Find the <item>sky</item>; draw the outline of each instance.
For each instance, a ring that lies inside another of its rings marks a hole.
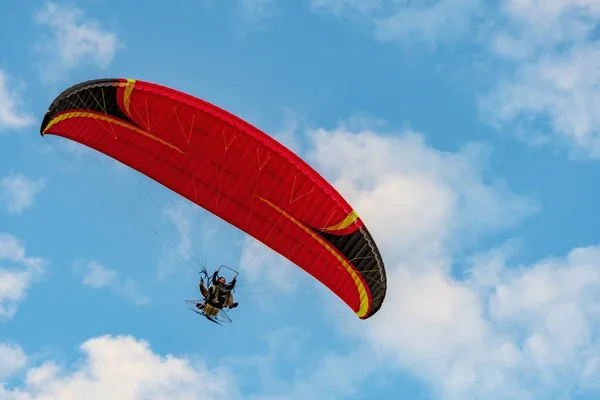
[[[0,45],[0,400],[103,399],[126,400],[167,399],[367,399],[464,400],[596,399],[600,394],[600,220],[598,213],[600,162],[600,81],[599,2],[592,0],[403,0],[308,0],[281,2],[270,0],[175,0],[153,4],[110,0],[59,1],[15,0],[0,6]],[[298,268],[234,228],[115,161],[57,137],[41,137],[38,130],[45,112],[59,92],[81,81],[103,77],[130,78],[155,82],[200,97],[245,119],[292,149],[334,185],[364,220],[382,252],[388,279],[388,293],[380,312],[363,322],[329,291]],[[236,308],[228,313],[234,322],[220,327],[187,310],[183,300],[198,298],[199,268],[214,269],[223,263],[239,271]]]

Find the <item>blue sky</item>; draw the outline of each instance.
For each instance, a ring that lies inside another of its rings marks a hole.
[[[402,2],[381,0],[306,0],[286,3],[269,0],[205,1],[173,0],[168,6],[106,0],[51,2],[23,0],[4,5],[0,19],[0,152],[0,399],[236,399],[268,400],[281,399],[591,399],[600,392],[600,241],[597,178],[600,173],[600,120],[595,108],[599,98],[597,26],[600,10],[593,0],[552,2],[531,0]],[[244,118],[292,148],[335,185],[360,214],[381,247],[388,271],[388,296],[379,314],[362,322],[337,299],[294,266],[219,220],[112,160],[57,138],[39,136],[39,125],[47,107],[60,91],[78,82],[99,77],[125,77],[157,82],[208,100]],[[218,327],[187,311],[183,299],[198,297],[197,270],[203,262],[213,268],[223,263],[239,269],[238,308],[230,312],[234,324]]]

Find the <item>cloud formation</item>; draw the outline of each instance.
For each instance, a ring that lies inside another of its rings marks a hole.
[[[31,367],[24,371],[25,377],[23,384],[10,389],[0,384],[0,397],[4,400],[55,400],[71,398],[82,398],[97,400],[109,398],[119,400],[171,399],[175,400],[200,399],[210,400],[214,399],[231,400],[240,398],[239,393],[231,376],[223,370],[209,368],[205,365],[171,355],[164,356],[154,353],[147,342],[127,336],[103,336],[88,340],[79,347],[84,357],[72,369],[63,367],[54,361],[47,361],[38,366]]]
[[[27,127],[33,124],[35,120],[32,114],[28,111],[26,111],[21,95],[22,91],[22,87],[16,86],[10,84],[11,79],[5,71],[0,70],[0,130],[7,129],[19,129]]]
[[[381,311],[369,321],[344,321],[340,328],[345,332],[356,332],[355,337],[372,348],[372,354],[385,356],[383,362],[420,377],[432,387],[441,399],[485,398],[490,399],[525,399],[548,398],[578,390],[592,390],[599,377],[597,346],[600,324],[600,298],[597,294],[600,277],[599,249],[595,246],[574,250],[566,256],[542,260],[531,265],[511,265],[511,259],[518,255],[518,248],[509,243],[494,249],[480,249],[475,239],[513,228],[537,210],[536,202],[512,192],[506,185],[485,180],[483,157],[487,154],[479,145],[468,145],[456,153],[441,152],[428,146],[418,133],[382,134],[367,130],[353,132],[341,128],[333,131],[318,130],[312,135],[314,147],[310,153],[310,160],[357,209],[377,241],[387,265],[389,291]],[[465,250],[472,255],[464,259]]]
[[[236,12],[239,17],[246,22],[256,24],[272,17],[275,11],[276,4],[274,0],[238,0],[237,5]]]
[[[600,78],[596,66],[600,57],[600,43],[596,32],[600,16],[600,8],[595,0],[572,0],[556,1],[534,0],[504,0],[492,3],[479,1],[435,0],[418,6],[410,3],[378,0],[367,2],[348,0],[310,0],[313,10],[332,14],[367,26],[375,38],[384,42],[405,44],[415,42],[430,43],[430,49],[437,49],[439,45],[469,47],[470,54],[479,60],[477,67],[485,69],[469,76],[469,85],[476,87],[479,108],[487,120],[497,128],[514,130],[520,138],[533,144],[554,143],[569,150],[572,154],[600,158],[600,121],[593,106],[597,101]],[[471,80],[474,76],[480,77],[475,85]]]
[[[97,261],[91,260],[77,260],[74,266],[76,271],[82,275],[82,281],[83,285],[96,289],[107,289],[114,293],[131,301],[137,305],[148,305],[152,301],[149,297],[142,293],[137,283],[130,278],[121,278],[115,270],[106,267]]]
[[[5,321],[13,317],[17,311],[19,303],[24,299],[31,284],[35,280],[45,271],[47,261],[42,258],[27,255],[25,249],[24,244],[17,238],[11,234],[0,232],[0,321]]]
[[[22,174],[9,174],[0,181],[0,205],[10,214],[20,214],[25,210],[33,206],[35,198],[45,187],[45,181],[41,179],[34,180]]]
[[[37,43],[36,49],[45,56],[43,75],[44,79],[51,80],[60,79],[65,74],[77,68],[94,66],[104,69],[113,61],[116,53],[123,45],[117,37],[116,33],[110,32],[104,28],[95,20],[91,18],[87,18],[81,9],[53,2],[46,2],[43,8],[35,14],[35,22],[49,30],[49,34],[44,35],[44,38]]]
[[[492,53],[509,66],[509,72],[500,77],[499,82],[481,102],[481,106],[493,123],[501,127],[516,127],[524,138],[534,143],[547,142],[556,142],[577,154],[583,154],[596,158],[600,158],[600,122],[592,105],[597,102],[600,77],[595,68],[600,58],[599,42],[594,34],[600,15],[600,8],[595,1],[574,1],[550,2],[506,0],[503,9],[508,20],[490,39]]]
[[[22,348],[18,345],[0,342],[0,384],[5,379],[11,376],[18,371],[25,367],[28,358]]]

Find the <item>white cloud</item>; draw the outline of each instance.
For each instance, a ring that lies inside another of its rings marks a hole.
[[[504,19],[491,34],[491,50],[498,55],[511,59],[520,60],[534,59],[545,53],[559,51],[558,47],[570,48],[586,42],[589,34],[593,29],[595,24],[594,20],[600,16],[600,10],[595,1],[579,0],[545,1],[533,0],[503,0],[500,10]]]
[[[365,381],[371,378],[370,374],[379,368],[385,375],[388,370],[373,353],[371,348],[358,343],[347,353],[338,353],[327,346],[332,342],[321,340],[320,333],[311,329],[304,330],[296,327],[285,327],[265,332],[261,339],[266,342],[267,349],[264,353],[241,357],[233,356],[222,359],[223,363],[233,369],[241,379],[253,383],[244,394],[244,398],[251,400],[285,400],[366,398],[363,390]],[[289,381],[280,378],[282,371],[294,371],[289,375]],[[387,375],[394,380],[394,374]],[[374,387],[372,380],[368,387]]]
[[[111,270],[98,263],[94,261],[89,261],[85,267],[86,273],[83,279],[83,284],[90,287],[95,288],[102,288],[107,286],[113,283],[117,277],[117,273],[113,270]]]
[[[17,129],[27,127],[33,124],[35,120],[32,114],[24,110],[24,105],[21,96],[21,87],[11,87],[9,84],[9,77],[4,71],[0,70],[0,129]]]
[[[512,244],[475,255],[468,260],[469,269],[456,257],[470,247],[472,239],[512,227],[537,209],[532,201],[515,194],[503,185],[487,183],[482,173],[484,150],[477,146],[467,146],[458,153],[445,153],[428,147],[419,135],[410,132],[402,135],[380,135],[369,131],[353,134],[340,129],[332,132],[318,130],[313,137],[315,147],[310,153],[310,160],[349,200],[365,221],[381,249],[387,266],[389,290],[383,307],[377,315],[368,321],[345,320],[340,330],[370,345],[374,354],[389,358],[385,365],[409,371],[429,383],[442,399],[484,398],[489,399],[525,399],[548,398],[575,390],[592,390],[600,375],[597,343],[600,331],[600,277],[599,248],[576,249],[566,257],[543,260],[530,266],[510,267],[509,254],[517,251]],[[468,278],[458,279],[452,271],[462,268]]]
[[[377,18],[374,25],[374,33],[377,38],[387,41],[403,41],[424,40],[431,43],[452,41],[462,37],[470,31],[472,21],[482,4],[480,0],[439,0],[431,4],[416,6],[400,6],[398,10],[388,16]]]
[[[310,0],[311,10],[319,12],[327,12],[332,14],[339,18],[340,18],[356,13],[363,14],[367,14],[381,9],[383,5],[383,0]]]
[[[600,17],[600,7],[596,1],[582,0],[548,1],[524,0],[504,0],[502,9],[507,21],[491,34],[490,44],[493,55],[508,62],[508,73],[501,76],[499,81],[480,103],[481,108],[496,126],[516,126],[520,135],[535,144],[557,141],[561,145],[571,149],[574,154],[584,154],[596,158],[600,157],[600,121],[592,105],[598,100],[597,89],[600,85],[600,75],[595,71],[600,55],[599,43],[593,33]]]
[[[27,360],[27,356],[20,346],[13,344],[0,342],[0,383],[6,378],[11,376],[25,367]]]
[[[469,84],[473,85],[473,76],[479,77],[476,87],[484,87],[478,106],[490,123],[499,128],[513,128],[518,135],[532,144],[555,143],[570,149],[573,155],[585,155],[600,159],[600,120],[593,105],[597,103],[600,77],[596,67],[600,58],[600,50],[597,29],[600,18],[600,3],[595,0],[506,0],[494,3],[477,0],[432,0],[416,6],[413,2],[376,1],[363,3],[352,0],[311,0],[312,9],[332,13],[341,18],[355,20],[370,27],[375,37],[382,41],[408,43],[422,40],[434,46],[440,43],[458,43],[456,39],[464,40],[476,54],[479,69],[484,63],[488,68],[469,75]]]
[[[151,303],[151,299],[146,295],[142,292],[137,282],[130,278],[126,278],[121,281],[115,286],[110,288],[116,293],[123,297],[127,298],[135,304],[140,305],[148,305]]]
[[[85,357],[70,370],[61,368],[60,364],[50,361],[27,370],[25,380],[22,385],[9,389],[0,386],[0,398],[7,400],[52,400],[84,398],[94,400],[110,398],[116,400],[171,399],[175,400],[200,399],[210,400],[214,399],[231,400],[241,398],[232,377],[224,371],[216,368],[209,368],[203,364],[193,363],[189,360],[171,355],[162,356],[153,352],[148,343],[128,336],[104,336],[87,340],[80,348]]]
[[[116,271],[108,268],[96,261],[92,261],[77,260],[74,265],[76,271],[83,274],[82,283],[86,286],[96,289],[101,289],[106,288],[116,294],[126,298],[138,305],[147,305],[151,302],[150,298],[143,294],[140,289],[138,284],[130,278],[121,278]]]
[[[48,60],[42,64],[44,69],[43,74],[45,78],[53,79],[79,67],[97,66],[104,69],[113,61],[115,54],[122,44],[118,39],[116,34],[106,30],[94,19],[86,18],[83,11],[77,8],[73,8],[53,2],[47,2],[44,8],[35,14],[35,21],[39,24],[49,28],[51,32],[49,36],[45,35],[43,40],[38,42],[37,49],[47,56]]]
[[[565,18],[600,17],[600,4],[594,0],[555,0],[551,1],[539,0],[504,0],[501,4],[502,10],[513,18],[520,21],[526,22],[536,29],[552,29],[545,24],[549,21],[555,22]],[[555,28],[561,29],[565,26],[559,26]],[[576,24],[578,21],[572,21]]]
[[[596,68],[600,55],[599,44],[595,30],[600,19],[600,6],[596,0],[502,0],[497,8],[478,0],[459,1],[453,0],[439,0],[420,6],[383,7],[376,13],[367,14],[379,40],[409,42],[423,39],[433,44],[468,37],[470,44],[479,44],[479,50],[487,54],[490,67],[485,73],[489,80],[483,85],[493,88],[483,96],[479,106],[492,123],[499,127],[514,126],[521,137],[535,144],[553,141],[572,149],[576,153],[583,153],[596,158],[600,158],[600,121],[593,106],[598,100],[597,89],[600,85],[600,76]]]
[[[316,364],[304,370],[307,355],[301,353],[297,356],[297,360],[300,365],[295,372],[293,381],[286,383],[277,381],[277,372],[273,366],[263,366],[263,393],[247,396],[251,400],[292,400],[315,399],[339,399],[354,398],[359,393],[364,396],[364,383],[378,367],[378,361],[369,349],[362,346],[347,354],[338,354],[331,352],[321,355]],[[266,359],[273,364],[275,355]],[[285,347],[278,351],[285,351]]]
[[[520,64],[511,78],[500,81],[490,96],[482,101],[481,105],[495,124],[506,124],[515,123],[524,130],[524,137],[535,142],[557,139],[560,143],[578,153],[584,152],[595,158],[600,158],[600,119],[594,106],[600,99],[600,75],[596,67],[600,59],[600,47],[596,44],[584,44],[570,48],[565,52],[551,52],[543,54],[531,61]]]
[[[459,399],[464,397],[493,399],[506,398],[522,399],[553,398],[558,394],[581,389],[591,389],[600,376],[600,370],[596,369],[598,349],[597,342],[600,331],[600,297],[597,293],[600,282],[600,266],[597,261],[600,250],[595,247],[575,250],[564,259],[543,260],[533,265],[517,269],[501,266],[496,279],[486,284],[475,277],[462,282],[440,271],[411,271],[407,269],[392,270],[389,283],[392,289],[379,319],[367,329],[374,346],[393,355],[398,366],[414,370],[435,386],[444,399]],[[474,265],[476,275],[489,267],[484,256]]]
[[[45,185],[45,181],[40,179],[34,180],[22,174],[10,174],[2,179],[0,182],[0,205],[6,209],[9,214],[21,214],[24,210],[33,206],[35,197],[42,191]]]
[[[269,291],[274,290],[279,291],[290,292],[295,289],[295,285],[299,275],[298,267],[291,263],[284,257],[267,247],[262,243],[247,235],[242,244],[242,250],[239,264],[240,272],[244,274],[244,281],[248,284],[257,284],[259,293],[261,287]],[[273,306],[269,303],[269,307]]]
[[[341,19],[347,19],[366,24],[377,39],[384,41],[397,42],[425,41],[431,44],[452,41],[463,37],[471,31],[472,23],[483,9],[484,3],[480,0],[433,0],[417,5],[413,2],[376,0],[310,0],[311,9],[316,12],[329,13]]]
[[[249,23],[258,23],[273,16],[275,11],[275,6],[276,4],[274,0],[238,0],[237,5],[236,12],[240,18]]]
[[[44,271],[47,261],[41,258],[26,255],[24,246],[19,239],[7,233],[0,233],[0,320],[6,320],[12,318],[17,311],[19,302],[23,300],[32,281],[41,275]]]

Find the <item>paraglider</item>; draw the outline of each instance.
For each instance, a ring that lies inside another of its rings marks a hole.
[[[362,319],[367,319],[379,310],[385,298],[387,284],[384,263],[374,239],[357,213],[331,185],[302,159],[267,134],[232,114],[203,100],[161,85],[130,79],[100,79],[81,83],[67,89],[56,98],[47,111],[40,128],[41,135],[55,135],[80,143],[122,163],[154,180],[256,239],[286,258],[326,286]]]

